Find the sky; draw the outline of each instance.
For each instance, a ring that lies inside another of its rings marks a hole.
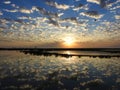
[[[0,47],[29,47],[50,48],[99,48],[108,47],[120,48],[120,0],[0,0]]]

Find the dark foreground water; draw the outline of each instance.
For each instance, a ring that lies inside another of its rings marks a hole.
[[[57,55],[58,56],[52,55],[35,55],[27,53],[25,54],[21,52],[17,51],[0,51],[0,90],[120,90],[120,58],[118,57],[103,58],[95,57],[87,57],[81,56],[83,57],[74,56],[74,55],[70,57],[64,57]],[[61,53],[70,55],[71,53],[76,55],[77,54],[86,55],[84,54],[99,55],[107,55],[107,53],[89,52],[80,52],[65,51],[63,52],[59,52]]]

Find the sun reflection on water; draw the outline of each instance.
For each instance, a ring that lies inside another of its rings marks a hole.
[[[72,53],[70,51],[66,51],[66,54],[70,55]]]

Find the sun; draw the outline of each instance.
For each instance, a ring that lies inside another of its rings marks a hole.
[[[68,36],[63,39],[64,40],[64,44],[68,46],[72,46],[73,45],[75,41],[73,37]]]

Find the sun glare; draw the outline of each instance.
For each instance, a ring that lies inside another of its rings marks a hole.
[[[65,37],[64,40],[65,45],[70,46],[74,44],[74,38],[69,36],[67,37]]]

